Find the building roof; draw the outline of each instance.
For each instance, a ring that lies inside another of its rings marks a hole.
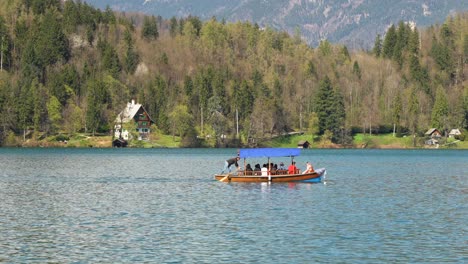
[[[309,142],[305,140],[302,140],[298,142],[298,145],[311,144]]]
[[[428,130],[425,134],[426,135],[430,135],[437,131],[437,132],[441,133],[435,128],[432,128]]]
[[[132,102],[127,103],[127,105],[117,116],[115,120],[115,123],[126,123],[133,119],[140,109],[141,107],[146,113],[146,111],[142,105],[137,103],[136,104],[134,100],[132,100]],[[154,123],[154,122],[148,114],[149,119]],[[121,119],[122,117],[122,121]]]
[[[452,129],[449,134],[450,135],[461,135],[461,131],[458,129]]]

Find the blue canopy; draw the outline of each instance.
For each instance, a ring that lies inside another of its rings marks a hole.
[[[284,157],[295,156],[299,156],[300,154],[301,149],[297,148],[258,148],[254,149],[240,149],[240,150],[239,154],[240,158],[261,157]]]

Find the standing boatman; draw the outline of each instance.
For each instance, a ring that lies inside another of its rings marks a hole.
[[[234,164],[237,169],[238,169],[239,165],[238,164],[239,159],[240,161],[240,157],[233,157],[235,158],[231,158],[225,161],[225,164],[223,169],[221,173],[222,175],[227,169],[230,173],[231,171],[230,167]]]

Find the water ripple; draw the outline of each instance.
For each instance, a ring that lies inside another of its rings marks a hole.
[[[236,150],[164,150],[0,149],[0,262],[11,263],[255,263],[463,263],[468,260],[467,241],[468,151],[309,150],[296,160],[302,165],[306,160],[314,161],[314,167],[327,167],[328,173],[326,184],[227,184],[214,181],[212,175],[222,167],[222,160],[232,155]]]

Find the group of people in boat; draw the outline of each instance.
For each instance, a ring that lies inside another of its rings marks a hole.
[[[256,164],[253,169],[250,164],[250,163],[246,165],[245,170],[240,170],[238,162],[240,159],[239,157],[235,157],[225,161],[225,165],[221,173],[222,175],[227,170],[230,174],[231,170],[231,166],[234,165],[239,175],[253,175],[262,176],[275,175],[296,174],[300,174],[300,170],[296,166],[296,162],[292,161],[287,170],[282,161],[279,165],[271,163],[267,164],[263,164],[260,168],[260,164]],[[310,162],[306,162],[306,169],[301,173],[303,174],[310,173],[314,172],[314,168]]]

